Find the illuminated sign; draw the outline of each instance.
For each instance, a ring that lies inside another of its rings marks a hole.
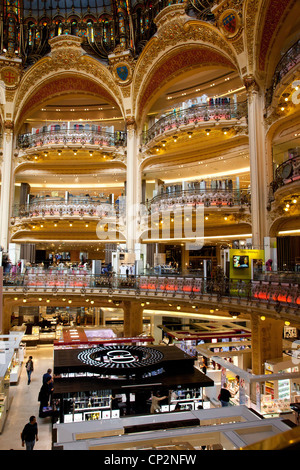
[[[108,369],[132,369],[145,367],[154,365],[162,361],[164,357],[163,353],[155,349],[141,346],[127,345],[113,345],[109,346],[100,346],[94,347],[81,351],[78,355],[78,359],[85,364],[99,368]]]

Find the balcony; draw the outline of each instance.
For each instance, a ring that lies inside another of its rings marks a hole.
[[[69,216],[73,217],[94,216],[100,217],[103,216],[107,216],[117,210],[119,206],[108,203],[106,199],[89,196],[70,196],[67,201],[62,197],[46,197],[45,196],[34,198],[29,204],[15,204],[13,210],[13,217],[25,218],[40,217],[56,217]]]
[[[177,130],[183,129],[182,130],[193,127],[198,126],[212,122],[216,124],[220,122],[224,122],[228,124],[235,124],[243,118],[247,118],[248,109],[247,100],[243,102],[234,104],[229,103],[217,104],[213,104],[194,106],[168,114],[157,121],[149,130],[144,132],[142,136],[142,143],[145,145],[149,144],[155,138]]]
[[[280,165],[278,167],[275,172],[275,177],[272,183],[271,182],[271,187],[274,194],[278,189],[285,187],[287,184],[290,192],[291,187],[290,185],[295,182],[300,181],[300,155],[298,155],[285,161]]]
[[[218,189],[201,189],[200,183],[196,183],[199,187],[194,189],[169,191],[156,196],[146,204],[151,211],[164,210],[173,210],[177,207],[182,207],[182,205],[193,205],[202,204],[205,208],[214,207],[218,209],[222,208],[247,206],[251,206],[251,195],[248,190]],[[169,187],[166,189],[172,189],[176,187]]]
[[[126,146],[126,133],[122,131],[108,132],[96,129],[101,126],[87,125],[83,125],[75,129],[64,128],[63,124],[59,125],[53,126],[50,129],[44,128],[35,133],[22,134],[18,136],[17,145],[18,149],[24,150],[31,149],[44,149],[59,146],[66,146],[71,148],[90,147],[98,147],[103,149],[108,148],[118,148]],[[66,128],[69,123],[65,123]]]
[[[186,303],[187,308],[194,306],[199,302],[211,306],[232,309],[233,307],[240,308],[251,305],[265,310],[271,315],[274,310],[278,314],[283,309],[292,308],[298,319],[300,312],[300,285],[298,279],[282,279],[278,282],[266,280],[257,281],[251,280],[204,278],[189,276],[137,276],[128,278],[111,274],[95,276],[88,271],[71,268],[67,269],[45,270],[41,268],[31,268],[24,274],[4,274],[4,294],[38,295],[45,294],[64,295],[77,294],[96,294],[95,300],[101,301],[101,296],[106,300],[111,297],[120,298],[126,296],[126,300],[138,298],[146,298],[153,301],[172,300],[181,303]]]
[[[273,77],[272,83],[266,93],[266,107],[269,107],[271,105],[274,94],[277,87],[284,77],[298,65],[300,61],[300,38],[282,57],[278,63],[275,70]]]

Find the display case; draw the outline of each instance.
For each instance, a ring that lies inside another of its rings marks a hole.
[[[65,423],[86,421],[95,420],[116,418],[120,416],[120,410],[111,410],[111,390],[101,390],[96,392],[91,392],[90,396],[86,396],[86,393],[78,393],[72,397],[65,397],[60,400],[59,407],[61,407],[60,417],[60,421]]]
[[[180,410],[197,410],[199,406],[203,406],[202,399],[203,399],[202,390],[201,388],[187,388],[185,389],[179,389],[171,391],[169,398],[169,405],[161,405],[161,411],[164,412],[174,411],[176,404],[180,404]]]
[[[19,382],[20,374],[21,376],[22,365],[24,361],[25,353],[26,349],[25,345],[21,343],[19,346],[19,348],[14,351],[14,354],[11,362],[10,377],[10,383],[11,385],[16,384]]]
[[[265,417],[278,417],[284,413],[291,413],[290,405],[290,401],[288,398],[280,399],[272,399],[271,395],[262,395],[261,398],[261,414]]]
[[[300,387],[300,378],[296,378],[292,379],[286,378],[282,379],[272,380],[272,375],[279,373],[290,373],[299,372],[299,366],[294,364],[290,357],[285,358],[280,358],[269,361],[265,363],[265,374],[270,375],[270,379],[265,382],[264,389],[265,395],[270,395],[273,400],[287,400],[291,402],[293,401],[293,397],[299,393]]]

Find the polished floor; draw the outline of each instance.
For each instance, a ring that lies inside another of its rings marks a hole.
[[[23,363],[19,384],[10,386],[10,392],[11,402],[2,434],[0,434],[0,450],[26,450],[22,445],[20,435],[23,429],[24,425],[28,422],[31,415],[36,415],[38,426],[38,435],[39,439],[36,443],[34,450],[51,450],[52,442],[51,434],[52,430],[51,418],[38,418],[39,406],[38,395],[42,382],[42,377],[49,367],[53,369],[53,346],[40,346],[36,348],[29,348],[26,350],[25,363],[29,355],[33,355],[34,367],[31,384],[27,386],[27,374]]]

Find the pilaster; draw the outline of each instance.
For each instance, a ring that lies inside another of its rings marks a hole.
[[[139,167],[137,138],[136,125],[134,119],[127,119],[127,159],[126,182],[126,226],[127,248],[129,252],[134,253],[135,249],[135,245],[138,240],[138,217],[140,201],[140,192],[141,179]]]
[[[143,333],[143,309],[138,301],[123,301],[124,321],[124,337],[134,337]]]
[[[252,359],[252,373],[255,375],[260,375],[264,373],[263,366],[267,360],[282,357],[282,339],[284,323],[283,321],[269,318],[261,319],[258,315],[252,314],[251,317],[251,337]]]
[[[1,184],[2,182],[1,191],[0,214],[1,219],[0,238],[0,244],[3,248],[4,253],[8,251],[9,239],[9,228],[10,212],[13,194],[13,131],[14,125],[12,121],[6,119],[3,126],[3,150],[2,173]]]
[[[263,237],[268,235],[266,226],[267,216],[266,212],[267,204],[267,174],[265,148],[264,119],[263,116],[264,98],[262,92],[253,77],[247,77],[244,81],[247,90],[248,100],[248,123],[249,145],[250,169],[251,191],[251,211],[252,233],[252,244],[254,249],[263,249]]]

